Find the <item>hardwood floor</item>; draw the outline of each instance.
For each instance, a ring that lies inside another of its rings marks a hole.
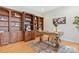
[[[19,42],[7,45],[3,46],[0,46],[0,53],[32,53],[36,51],[27,44],[29,42],[20,41],[22,42]],[[77,51],[79,54],[79,43],[77,43],[66,41],[62,41],[62,44],[70,46],[76,49],[76,53]]]
[[[30,52],[28,53],[32,52],[30,53],[34,52],[33,48],[31,48],[25,43],[27,42],[22,41],[20,42],[19,42],[7,45],[3,46],[0,47],[0,52],[5,53],[5,52],[8,53],[23,53],[28,52],[26,53]]]

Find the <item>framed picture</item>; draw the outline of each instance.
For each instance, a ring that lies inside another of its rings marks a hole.
[[[66,17],[62,17],[58,18],[54,18],[53,20],[53,24],[66,24]]]

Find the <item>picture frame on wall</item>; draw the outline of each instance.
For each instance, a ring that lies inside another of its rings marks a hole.
[[[58,18],[54,18],[53,20],[53,24],[66,24],[66,17],[62,17]]]

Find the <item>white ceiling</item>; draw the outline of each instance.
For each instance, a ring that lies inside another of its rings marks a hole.
[[[24,11],[28,12],[28,10],[40,13],[45,13],[49,11],[53,10],[60,7],[61,6],[6,6],[6,7],[18,10],[20,11]]]
[[[35,11],[40,13],[44,13],[54,9],[58,8],[58,6],[32,6],[28,7],[25,7]]]

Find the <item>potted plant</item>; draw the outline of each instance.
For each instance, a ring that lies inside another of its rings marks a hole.
[[[76,20],[72,23],[75,24],[77,29],[79,30],[79,16],[76,16],[75,19]]]

